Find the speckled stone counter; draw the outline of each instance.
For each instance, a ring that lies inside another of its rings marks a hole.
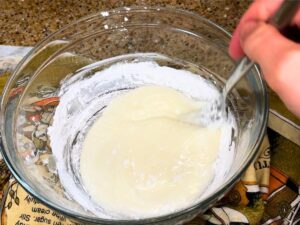
[[[251,1],[249,0],[161,0],[75,0],[53,0],[49,1],[35,0],[0,0],[0,45],[16,45],[31,46],[55,31],[67,24],[79,18],[102,10],[106,10],[118,7],[142,5],[149,6],[163,6],[180,8],[189,10],[197,13],[219,24],[229,31],[232,32],[242,14],[247,8]]]

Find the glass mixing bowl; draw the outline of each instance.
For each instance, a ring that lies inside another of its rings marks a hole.
[[[97,61],[122,55],[131,54],[125,60],[139,59],[139,53],[155,53],[166,56],[173,60],[152,59],[161,64],[176,68],[181,68],[200,74],[221,89],[226,81],[235,63],[229,56],[227,52],[230,34],[217,25],[195,14],[183,10],[163,8],[144,8],[123,8],[95,14],[76,21],[53,34],[38,44],[19,64],[5,87],[1,105],[1,116],[2,154],[9,168],[20,184],[30,193],[46,205],[77,221],[82,221],[86,224],[180,224],[191,219],[206,210],[222,197],[235,183],[257,155],[266,127],[268,111],[266,88],[257,68],[253,68],[238,84],[227,99],[229,106],[233,112],[237,122],[237,131],[233,137],[232,142],[235,146],[235,154],[233,164],[226,175],[225,182],[206,198],[188,208],[171,214],[158,217],[138,220],[114,220],[98,218],[82,208],[65,194],[60,184],[56,170],[55,159],[52,155],[49,139],[47,135],[47,128],[52,122],[52,117],[56,107],[59,103],[59,99],[56,95],[60,82],[67,77],[71,77],[80,69]],[[90,70],[86,76],[92,76],[94,70]]]

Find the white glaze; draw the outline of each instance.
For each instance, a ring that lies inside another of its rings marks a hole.
[[[144,215],[121,215],[108,212],[96,203],[88,196],[84,187],[83,188],[80,172],[80,158],[83,141],[88,127],[94,122],[98,115],[94,116],[98,112],[100,108],[105,106],[116,96],[127,91],[112,92],[105,95],[102,94],[108,91],[113,91],[117,89],[130,88],[147,85],[157,85],[170,87],[183,93],[192,98],[203,101],[212,101],[221,95],[214,86],[201,77],[188,71],[178,70],[168,67],[163,67],[151,61],[145,62],[120,63],[113,65],[106,69],[95,73],[92,77],[88,78],[82,79],[86,71],[103,63],[103,61],[89,66],[80,71],[74,76],[64,81],[59,94],[60,98],[60,103],[56,110],[53,126],[49,128],[48,133],[50,136],[53,153],[57,161],[57,167],[60,179],[68,194],[72,198],[79,203],[86,209],[89,210],[99,217],[104,218],[140,218]],[[228,148],[231,142],[231,130],[234,125],[233,120],[229,122],[222,122],[221,133],[221,142],[218,157],[215,163],[215,175],[213,181],[209,186],[195,201],[191,201],[190,205],[194,204],[214,192],[226,180],[226,176],[231,166],[234,153],[233,149]],[[76,136],[77,141],[70,150],[71,143]],[[167,213],[166,211],[163,212],[157,212],[156,215]],[[172,208],[168,212],[179,210]],[[75,180],[73,170],[75,174]]]

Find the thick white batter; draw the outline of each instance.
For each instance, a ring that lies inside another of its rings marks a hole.
[[[156,86],[147,86],[132,90],[115,98],[104,111],[102,116],[96,120],[88,132],[84,143],[80,163],[81,175],[85,186],[94,201],[110,213],[121,216],[142,218],[167,213],[189,206],[197,199],[212,180],[214,171],[214,164],[219,152],[221,131],[217,128],[203,128],[182,122],[180,118],[183,114],[199,108],[199,103],[171,88]]]

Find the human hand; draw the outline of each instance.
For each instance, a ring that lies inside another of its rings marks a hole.
[[[266,22],[280,6],[283,0],[256,0],[249,8],[243,16],[234,33],[230,43],[229,52],[234,59],[239,59],[245,54],[260,65],[264,77],[268,84],[279,96],[290,110],[292,112],[300,118],[300,44],[286,38],[277,30],[273,26],[266,23]],[[293,19],[291,24],[300,27],[300,9]]]

